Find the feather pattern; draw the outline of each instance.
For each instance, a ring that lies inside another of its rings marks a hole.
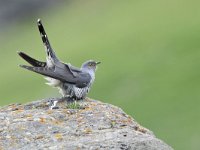
[[[37,73],[45,76],[46,81],[47,79],[47,84],[53,87],[57,87],[62,95],[65,97],[69,97],[76,100],[84,99],[90,90],[95,78],[95,72],[97,68],[97,64],[101,63],[100,62],[96,62],[92,60],[87,61],[82,64],[81,68],[79,68],[75,67],[68,63],[64,63],[59,60],[51,46],[46,33],[42,24],[41,20],[39,19],[37,23],[40,34],[46,51],[46,62],[40,61],[33,58],[23,52],[18,52],[19,56],[28,62],[28,63],[33,66],[21,65],[19,66],[23,68]]]

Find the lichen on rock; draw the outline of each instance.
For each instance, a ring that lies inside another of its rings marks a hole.
[[[154,136],[153,132],[141,126],[131,117],[126,114],[118,107],[98,101],[89,99],[88,99],[80,103],[85,107],[78,109],[68,109],[65,102],[59,104],[59,109],[50,110],[48,104],[49,99],[45,99],[25,104],[13,104],[0,108],[0,149],[24,149],[22,150],[31,149],[68,149],[72,150],[83,149],[99,149],[130,150],[134,149],[139,150],[171,150],[172,148]]]

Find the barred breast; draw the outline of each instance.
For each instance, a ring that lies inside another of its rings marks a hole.
[[[79,99],[85,98],[89,91],[90,87],[88,86],[89,87],[81,88],[74,87],[74,93],[78,100]]]
[[[81,99],[85,98],[89,91],[94,80],[94,77],[93,77],[87,87],[83,88],[79,88],[74,86],[74,92],[75,96],[79,99]]]
[[[83,88],[79,88],[74,85],[68,83],[64,83],[60,84],[58,88],[60,89],[60,93],[65,97],[69,97],[74,98],[77,100],[82,99],[84,99],[88,93],[94,80],[93,78],[88,85],[88,86]]]

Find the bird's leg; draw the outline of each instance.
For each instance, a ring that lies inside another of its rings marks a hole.
[[[68,97],[66,98],[67,102],[67,103],[71,103],[74,102],[75,99],[72,97]]]
[[[54,109],[59,109],[59,106],[56,105],[59,103],[65,102],[62,104],[67,104],[67,108],[70,109],[81,109],[85,107],[80,104],[83,102],[80,102],[84,100],[82,99],[78,99],[73,97],[65,96],[66,97],[62,97],[60,98],[55,100],[51,100],[50,108],[51,110]]]

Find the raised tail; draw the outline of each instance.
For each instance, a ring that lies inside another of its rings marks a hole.
[[[49,41],[46,33],[42,24],[41,20],[39,18],[37,22],[37,23],[40,34],[44,45],[46,49],[47,57],[47,66],[49,61],[51,63],[58,61],[58,59],[55,54],[55,53],[52,48]]]

